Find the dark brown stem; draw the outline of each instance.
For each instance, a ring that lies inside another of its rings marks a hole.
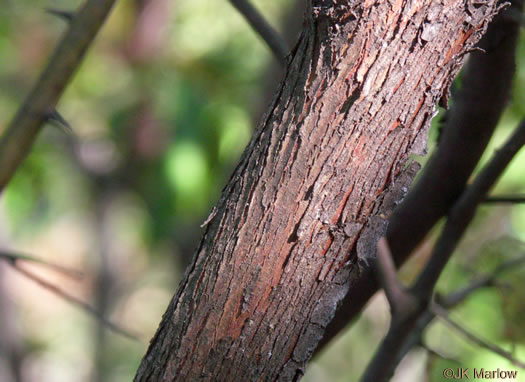
[[[3,259],[13,264],[20,261],[24,261],[34,263],[52,270],[70,278],[78,280],[83,278],[84,274],[80,271],[68,268],[58,264],[53,263],[31,256],[23,254],[10,252],[6,251],[0,251],[0,259]]]
[[[471,332],[453,320],[449,316],[448,311],[438,304],[434,303],[431,307],[433,313],[438,317],[445,322],[455,330],[460,333],[465,337],[475,344],[480,347],[488,350],[508,360],[512,364],[525,370],[525,363],[515,358],[511,353],[506,351],[498,346],[490,343],[482,339]]]
[[[383,237],[378,241],[377,248],[376,266],[378,278],[383,288],[391,309],[393,318],[396,318],[405,313],[411,312],[417,308],[417,302],[410,293],[408,293],[400,281],[397,276],[395,265],[389,249],[387,240]]]
[[[445,296],[436,298],[440,305],[447,309],[454,308],[463,302],[476,291],[486,287],[494,286],[496,278],[502,273],[513,269],[525,263],[525,256],[521,256],[507,261],[497,267],[490,273],[473,280],[467,285]],[[428,325],[434,320],[435,315],[431,309],[427,309],[418,320],[416,325],[399,354],[397,365],[411,349],[423,342],[423,334]]]
[[[73,18],[69,27],[35,86],[8,126],[0,141],[0,192],[4,189],[20,164],[29,153],[32,145],[43,124],[54,110],[57,103],[62,93],[81,61],[85,53],[113,6],[116,0],[88,0],[84,6]]]
[[[525,203],[525,196],[520,195],[522,196],[490,196],[485,199],[484,203],[490,204],[491,203],[503,203],[516,204],[520,204]]]
[[[399,320],[392,317],[392,324],[389,329],[379,348],[371,362],[369,363],[365,372],[359,382],[385,382],[389,380],[400,360],[399,355],[404,348],[418,322],[419,317],[425,310],[422,305],[419,310],[411,312],[403,320]]]
[[[290,55],[290,50],[286,43],[275,29],[271,26],[254,6],[247,0],[229,0],[232,4],[245,18],[252,27],[261,37],[266,43],[278,61],[284,65],[286,62],[286,57]]]
[[[495,183],[519,150],[520,150],[525,143],[525,119],[508,140],[502,148],[498,150],[489,163],[465,191],[456,203],[450,213],[442,233],[434,249],[431,257],[428,263],[415,282],[413,290],[416,295],[427,298],[431,295],[441,273],[466,229],[474,216],[477,207],[485,198],[490,189]]]
[[[104,324],[105,327],[116,333],[135,341],[141,342],[141,340],[135,335],[115,324],[103,316],[91,306],[66,292],[57,286],[43,279],[34,273],[20,266],[16,263],[9,262],[12,268],[27,278],[33,281],[45,289],[46,289],[62,299],[67,301],[73,305],[80,308],[100,322]]]
[[[525,143],[525,119],[500,150],[496,153],[488,164],[465,191],[453,207],[429,261],[412,286],[409,291],[412,296],[420,304],[411,311],[399,313],[398,317],[393,315],[391,326],[386,336],[362,377],[361,382],[378,382],[387,381],[393,373],[400,359],[399,355],[405,347],[421,319],[427,310],[437,281],[455,248],[473,217],[478,205],[482,202],[488,192],[516,154]]]

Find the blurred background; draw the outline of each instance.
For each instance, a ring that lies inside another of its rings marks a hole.
[[[18,272],[0,259],[0,382],[130,381],[199,241],[202,225],[212,208],[279,83],[283,73],[266,46],[229,2],[205,0],[120,0],[59,103],[58,110],[73,128],[73,134],[49,124],[40,135],[32,152],[0,198],[0,248],[30,255],[83,272],[83,278],[75,279],[28,262],[20,265],[92,307],[103,316],[140,338],[140,342],[112,332],[98,320]],[[81,1],[0,0],[0,134],[4,129],[43,68],[66,26],[64,21],[43,11],[47,7],[74,11]],[[525,255],[525,206],[521,205],[484,205],[440,282],[439,292],[451,292],[510,258]],[[454,318],[479,335],[525,360],[525,300],[525,268],[516,268],[502,276],[503,285],[479,291],[451,313]],[[356,381],[388,327],[389,312],[382,294],[374,298],[359,320],[309,365],[304,381]],[[444,367],[477,367],[517,370],[507,361],[467,341],[444,324],[435,321],[424,338],[428,349],[415,350],[403,361],[396,374],[395,381],[441,381]],[[270,1],[253,2],[293,48],[302,24],[304,0]],[[513,99],[489,148],[489,154],[502,143],[525,112],[525,40],[522,39]],[[515,160],[494,191],[495,195],[525,192],[525,151]],[[433,247],[431,236],[401,273],[405,280],[412,280]],[[432,128],[429,149],[435,146],[437,127]],[[525,382],[525,370],[520,370],[520,380]]]

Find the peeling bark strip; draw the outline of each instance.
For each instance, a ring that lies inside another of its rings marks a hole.
[[[438,147],[426,164],[424,171],[419,177],[418,181],[388,219],[388,228],[386,236],[393,256],[397,264],[403,263],[435,223],[442,217],[446,215],[460,195],[487,145],[508,101],[515,71],[515,59],[520,25],[509,21],[511,14],[521,14],[523,0],[513,0],[510,6],[501,12],[492,20],[483,37],[477,44],[484,51],[478,50],[468,54],[468,61],[462,70],[461,88],[454,97],[454,103],[443,117],[441,138]],[[335,316],[326,330],[323,338],[316,350],[318,352],[359,313],[367,301],[378,289],[374,274],[362,275],[346,296]]]
[[[495,10],[494,1],[470,3],[463,1],[376,1],[370,0],[350,2],[312,0],[302,36],[288,68],[287,75],[266,117],[255,134],[217,205],[216,214],[209,222],[195,257],[165,315],[136,376],[137,381],[187,381],[202,380],[225,381],[289,381],[298,379],[340,302],[368,262],[357,259],[366,255],[384,224],[376,224],[388,216],[413,175],[414,165],[404,171],[410,153],[424,154],[427,133],[436,103],[445,95],[467,52],[480,37]]]

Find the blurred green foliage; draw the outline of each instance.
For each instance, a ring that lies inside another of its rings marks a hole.
[[[279,73],[268,68],[273,64],[269,51],[229,3],[207,0],[149,1],[120,1],[60,102],[59,110],[73,127],[75,136],[68,136],[50,125],[40,135],[32,152],[0,199],[1,244],[27,251],[56,262],[86,270],[87,279],[73,286],[59,277],[51,279],[104,311],[108,317],[139,334],[146,341],[151,337],[198,240],[202,223],[213,206],[240,156],[267,101],[266,83],[278,81]],[[0,284],[12,297],[19,323],[17,334],[24,353],[24,374],[27,380],[37,375],[39,381],[79,381],[90,380],[130,381],[146,347],[114,335],[101,335],[96,321],[21,278],[7,274],[9,282]],[[0,132],[4,128],[31,87],[65,28],[64,22],[42,11],[46,7],[74,10],[81,1],[1,0],[0,17]],[[525,207],[490,206],[482,208],[470,232],[441,280],[440,291],[445,294],[465,285],[477,273],[489,272],[499,258],[523,254],[523,247],[508,245],[525,239]],[[525,359],[522,324],[524,279],[521,270],[508,279],[513,289],[482,290],[453,312],[455,318],[488,340],[515,351]],[[310,366],[304,381],[356,381],[387,328],[389,316],[383,300],[376,298],[357,323]],[[467,342],[439,322],[427,332],[427,343],[468,367],[511,368],[505,361]],[[518,73],[512,102],[485,157],[484,163],[525,113],[525,39],[520,43]],[[433,381],[442,381],[442,370],[452,363],[424,354],[402,363],[395,380],[422,380],[420,373],[428,373]],[[499,193],[524,192],[525,152],[521,152],[495,189]],[[255,2],[275,26],[282,25],[289,17],[301,17],[291,2]],[[408,280],[419,270],[426,254],[418,254],[403,272]],[[465,266],[490,250],[490,261],[481,260],[467,271]],[[433,147],[436,134],[434,126],[429,147]],[[490,240],[493,250],[482,247]],[[102,275],[110,275],[104,285]]]

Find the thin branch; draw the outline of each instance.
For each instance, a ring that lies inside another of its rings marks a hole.
[[[405,313],[410,312],[414,309],[417,303],[407,291],[400,281],[397,276],[396,269],[386,238],[383,237],[379,239],[377,246],[376,268],[378,277],[384,290],[392,312],[392,317],[396,319],[401,315]]]
[[[425,331],[428,326],[433,320],[435,316],[431,311],[427,309],[421,316],[417,321],[400,350],[397,351],[397,357],[394,363],[397,366],[403,359],[414,347],[423,343],[423,335]]]
[[[490,273],[474,280],[465,287],[460,289],[455,292],[451,293],[445,297],[438,299],[441,306],[448,308],[454,307],[463,301],[474,292],[482,288],[494,285],[496,278],[502,273],[513,269],[525,263],[525,256],[520,256],[513,259],[511,259],[501,264]]]
[[[266,43],[279,62],[283,65],[286,63],[286,58],[290,55],[290,50],[286,43],[275,29],[269,24],[255,7],[247,0],[229,0],[232,4],[245,18],[252,27],[261,37]]]
[[[12,262],[8,262],[14,269],[24,276],[38,284],[42,287],[50,291],[54,294],[74,305],[80,308],[92,316],[97,320],[105,325],[109,329],[116,333],[138,342],[142,342],[137,336],[118,326],[99,314],[93,307],[71,295],[49,282],[41,278],[32,272],[25,269]]]
[[[410,339],[414,329],[418,325],[419,317],[426,311],[424,306],[421,304],[419,309],[414,311],[410,314],[406,314],[403,320],[392,317],[391,325],[386,335],[360,380],[362,382],[385,382],[389,380],[400,360],[400,355]]]
[[[388,332],[361,379],[362,382],[381,382],[386,381],[390,378],[399,362],[401,352],[406,350],[406,346],[411,339],[414,329],[421,325],[420,319],[425,315],[428,310],[435,285],[440,275],[451,256],[453,251],[472,219],[478,204],[482,202],[490,189],[522,146],[525,145],[525,120],[523,120],[501,149],[494,154],[491,160],[484,168],[471,185],[467,188],[453,207],[429,261],[408,292],[420,303],[418,308],[397,318],[393,316],[390,327]]]
[[[9,381],[20,382],[24,380],[22,376],[26,358],[29,354],[26,350],[27,343],[25,342],[21,333],[21,327],[19,321],[19,316],[15,301],[8,294],[9,281],[4,277],[7,267],[0,265],[0,351],[2,362],[2,376]]]
[[[31,256],[23,254],[19,254],[11,252],[4,251],[0,251],[0,259],[3,259],[13,264],[17,263],[18,261],[22,261],[31,262],[43,266],[63,275],[71,278],[77,280],[84,278],[84,274],[80,271],[65,267],[61,265],[53,263]]]
[[[88,0],[84,6],[73,18],[69,27],[35,86],[8,126],[0,141],[0,192],[4,189],[18,167],[28,154],[34,141],[44,122],[55,108],[60,96],[80,63],[87,49],[96,35],[116,0]]]
[[[515,358],[511,353],[506,351],[498,346],[494,344],[489,343],[475,335],[453,320],[449,316],[448,311],[438,304],[434,303],[431,307],[432,312],[441,319],[472,342],[481,347],[501,356],[506,359],[510,362],[515,366],[525,369],[525,363]]]
[[[431,296],[435,285],[443,269],[447,263],[452,253],[475,214],[478,205],[485,199],[486,195],[517,153],[525,143],[525,120],[523,120],[501,149],[496,152],[488,164],[465,191],[453,207],[450,213],[444,228],[433,251],[432,256],[414,284],[413,290],[417,295],[425,297]]]
[[[525,203],[525,195],[520,195],[518,196],[491,196],[487,197],[484,201],[484,203],[501,203],[520,204]]]
[[[490,273],[473,280],[466,286],[444,296],[437,296],[436,298],[440,305],[448,309],[454,308],[465,300],[475,292],[484,287],[495,286],[497,277],[502,273],[513,269],[525,263],[525,256],[520,256],[509,260],[501,264]],[[434,320],[435,314],[428,308],[418,320],[417,323],[399,354],[396,364],[399,364],[406,354],[413,348],[423,342],[423,333],[430,323]]]

